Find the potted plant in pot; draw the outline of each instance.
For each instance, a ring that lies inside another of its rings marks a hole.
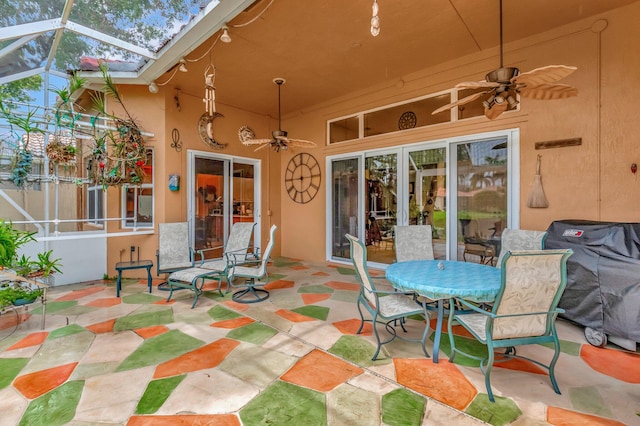
[[[34,240],[33,235],[36,233],[15,229],[11,223],[0,219],[0,270],[11,268],[18,259],[18,249],[25,244]]]
[[[18,230],[13,227],[11,223],[0,220],[0,268],[12,271],[13,275],[27,279],[20,280],[10,276],[3,280],[0,272],[0,310],[9,305],[21,305],[32,303],[43,294],[43,290],[36,283],[27,281],[39,278],[47,278],[56,272],[60,272],[60,259],[51,259],[52,250],[37,254],[37,260],[33,260],[28,256],[23,255],[18,258],[18,249],[25,244],[35,240],[32,232]]]

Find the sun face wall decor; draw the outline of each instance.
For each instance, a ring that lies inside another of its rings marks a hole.
[[[316,159],[311,154],[305,153],[301,153],[294,156],[288,164],[285,173],[285,188],[290,198],[296,203],[305,204],[311,201],[317,194],[320,188],[321,178],[321,174],[320,167]]]

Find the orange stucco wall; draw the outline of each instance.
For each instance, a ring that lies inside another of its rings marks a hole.
[[[325,260],[326,200],[325,156],[512,128],[520,129],[520,227],[545,230],[551,221],[570,218],[612,221],[640,221],[639,206],[640,182],[630,171],[630,164],[640,162],[635,119],[637,96],[640,91],[640,57],[637,53],[637,42],[640,38],[640,4],[636,3],[601,16],[585,20],[505,46],[505,63],[526,71],[549,64],[575,65],[579,70],[561,82],[578,87],[578,97],[556,101],[541,101],[522,99],[520,111],[503,114],[498,120],[490,121],[482,117],[458,123],[444,124],[326,146],[326,122],[330,119],[444,90],[461,81],[481,80],[486,72],[497,67],[498,49],[480,52],[357,93],[350,93],[325,104],[312,106],[294,115],[283,117],[283,126],[290,134],[319,142],[319,147],[311,151],[322,166],[322,188],[314,200],[306,204],[293,203],[283,190],[284,169],[294,153],[261,150],[256,153],[238,142],[237,131],[242,124],[249,124],[257,135],[268,135],[274,124],[269,118],[224,105],[217,105],[224,117],[215,121],[216,138],[230,145],[220,153],[260,159],[262,167],[262,239],[266,242],[269,225],[275,222],[280,228],[274,253],[311,260]],[[145,129],[156,134],[149,144],[155,147],[155,223],[186,220],[186,152],[191,149],[208,151],[197,136],[196,123],[202,112],[202,94],[179,93],[181,110],[177,110],[174,100],[175,88],[166,85],[157,95],[151,95],[145,87],[128,87],[123,90],[127,97],[127,107],[133,110]],[[535,172],[536,154],[542,154],[542,179],[550,206],[545,209],[532,209],[525,206]],[[581,137],[581,146],[535,150],[535,142]],[[157,236],[139,236],[145,258],[152,258],[157,244]],[[114,239],[109,248],[110,266],[116,261],[120,251],[133,243]],[[173,193],[167,190],[167,176],[178,172],[182,178],[180,191]],[[172,128],[179,129],[184,148],[177,154],[170,146]],[[109,202],[110,210],[120,204]]]

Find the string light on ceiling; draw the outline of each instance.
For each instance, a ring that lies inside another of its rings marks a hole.
[[[230,35],[229,34],[229,29],[227,25],[225,24],[222,28],[223,31],[221,37],[220,35],[220,40],[225,43],[230,43],[232,40]]]
[[[373,1],[372,11],[371,26],[371,30],[370,28],[371,33],[374,37],[379,35],[380,31],[380,21],[378,15],[379,10],[377,0]]]
[[[178,71],[188,73],[187,63],[197,62],[208,56],[211,64],[211,58],[210,54],[219,40],[225,43],[230,43],[232,40],[230,34],[230,27],[226,22],[221,28],[221,30],[209,48],[203,55],[198,58],[194,59],[181,58],[178,64],[174,65],[172,73],[167,80],[161,83],[153,82],[148,85],[149,91],[154,94],[159,92],[159,87],[167,84],[174,78]],[[240,28],[251,24],[261,17],[270,7],[275,0],[271,0],[258,15],[247,22],[240,24],[232,25],[231,28]],[[215,106],[211,105],[214,111],[215,111]]]

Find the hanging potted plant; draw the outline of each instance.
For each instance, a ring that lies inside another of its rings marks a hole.
[[[93,156],[91,163],[90,175],[94,181],[104,186],[130,184],[141,184],[145,175],[144,168],[147,156],[145,144],[140,127],[136,121],[126,108],[122,98],[107,69],[106,64],[101,64],[100,68],[103,77],[105,93],[113,98],[124,110],[126,118],[122,118],[106,112],[104,98],[97,96],[93,97],[94,106],[98,111],[100,116],[105,117],[112,121],[115,128],[110,128],[103,132],[96,132]]]
[[[10,108],[6,107],[4,103],[0,102],[0,115],[4,117],[11,126],[19,127],[24,133],[24,138],[21,134],[17,134],[18,138],[14,152],[14,156],[12,161],[10,178],[16,186],[22,189],[26,188],[28,181],[28,177],[31,171],[33,160],[33,155],[29,149],[30,138],[32,134],[44,134],[44,130],[38,127],[38,123],[34,123],[34,119],[37,109],[33,110],[28,110],[25,114],[21,115],[13,112]]]
[[[47,143],[45,150],[50,161],[55,164],[62,164],[66,165],[75,161],[78,151],[75,145],[74,136],[76,121],[80,118],[75,111],[75,106],[72,98],[73,94],[84,87],[87,80],[79,77],[74,72],[69,80],[68,87],[60,89],[51,89],[57,96],[56,107],[54,113],[56,129],[53,140]]]

